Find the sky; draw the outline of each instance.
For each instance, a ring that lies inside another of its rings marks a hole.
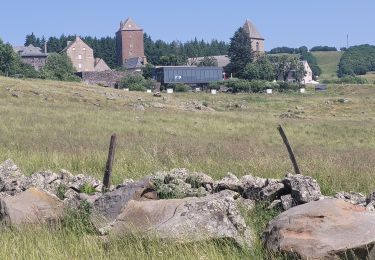
[[[195,38],[207,40],[215,39],[229,42],[236,29],[243,25],[246,19],[251,20],[265,39],[266,50],[282,46],[294,47],[324,45],[339,47],[346,47],[347,33],[349,37],[349,46],[368,43],[375,45],[375,0],[316,0],[312,1],[298,0],[235,0],[229,1],[207,0],[161,0],[157,1],[149,0],[130,1],[126,0],[66,0],[62,1],[44,0],[20,0],[16,1],[6,0],[0,0],[0,38],[14,45],[23,45],[26,35],[32,32],[36,35],[48,37],[72,34],[84,36],[113,36],[118,29],[120,21],[130,17],[150,35],[154,40],[159,39],[169,42],[175,40],[184,42]]]

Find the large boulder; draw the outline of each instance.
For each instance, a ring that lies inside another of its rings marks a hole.
[[[262,237],[264,243],[267,249],[276,252],[286,253],[291,257],[295,257],[303,259],[375,259],[375,213],[366,211],[364,207],[351,204],[342,200],[334,199],[324,199],[297,206],[281,214],[269,223]]]
[[[288,174],[286,178],[282,181],[284,184],[286,189],[291,195],[294,201],[297,205],[314,201],[319,200],[322,196],[319,184],[316,180],[308,176],[300,175],[301,174],[296,175]]]
[[[111,227],[114,234],[121,235],[127,235],[132,233],[136,233],[146,235],[156,235],[161,238],[169,240],[186,242],[225,238],[232,239],[242,246],[249,247],[252,243],[252,237],[237,207],[234,198],[239,194],[227,190],[215,194],[200,198],[189,198],[165,200],[143,201],[129,201],[128,203]]]
[[[41,191],[35,188],[31,188],[14,196],[4,197],[0,198],[0,221],[10,226],[17,226],[25,224],[41,224],[55,222],[62,218],[64,213],[63,204],[58,198],[46,192]]]
[[[12,160],[7,160],[0,165],[0,193],[4,195],[14,195],[23,191],[26,189],[27,181],[27,177],[26,177],[21,173],[19,169],[14,163]]]
[[[146,178],[137,182],[130,182],[122,185],[113,191],[104,194],[94,201],[93,205],[94,211],[94,215],[102,217],[106,221],[113,221],[122,211],[122,210],[130,200],[138,200],[142,198],[144,194],[148,193],[154,189],[151,183],[149,178]]]

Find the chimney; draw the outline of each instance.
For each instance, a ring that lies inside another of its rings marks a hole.
[[[44,53],[47,54],[47,42],[45,42],[44,45]]]

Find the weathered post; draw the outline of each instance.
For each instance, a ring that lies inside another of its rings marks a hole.
[[[110,184],[110,179],[112,171],[113,162],[115,153],[116,143],[116,134],[114,134],[111,136],[110,143],[108,157],[104,174],[102,192],[106,192],[109,190]]]
[[[283,140],[285,145],[286,145],[289,155],[290,158],[292,162],[294,168],[295,174],[301,174],[295,157],[292,149],[290,145],[286,135],[281,125],[279,125],[278,128],[277,128]]]

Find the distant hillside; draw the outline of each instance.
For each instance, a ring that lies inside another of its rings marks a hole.
[[[321,52],[312,52],[312,54],[316,57],[318,65],[321,69],[322,70],[322,74],[320,75],[320,79],[330,79],[337,78],[337,71],[339,62],[343,53],[344,52],[336,51],[323,51]]]

